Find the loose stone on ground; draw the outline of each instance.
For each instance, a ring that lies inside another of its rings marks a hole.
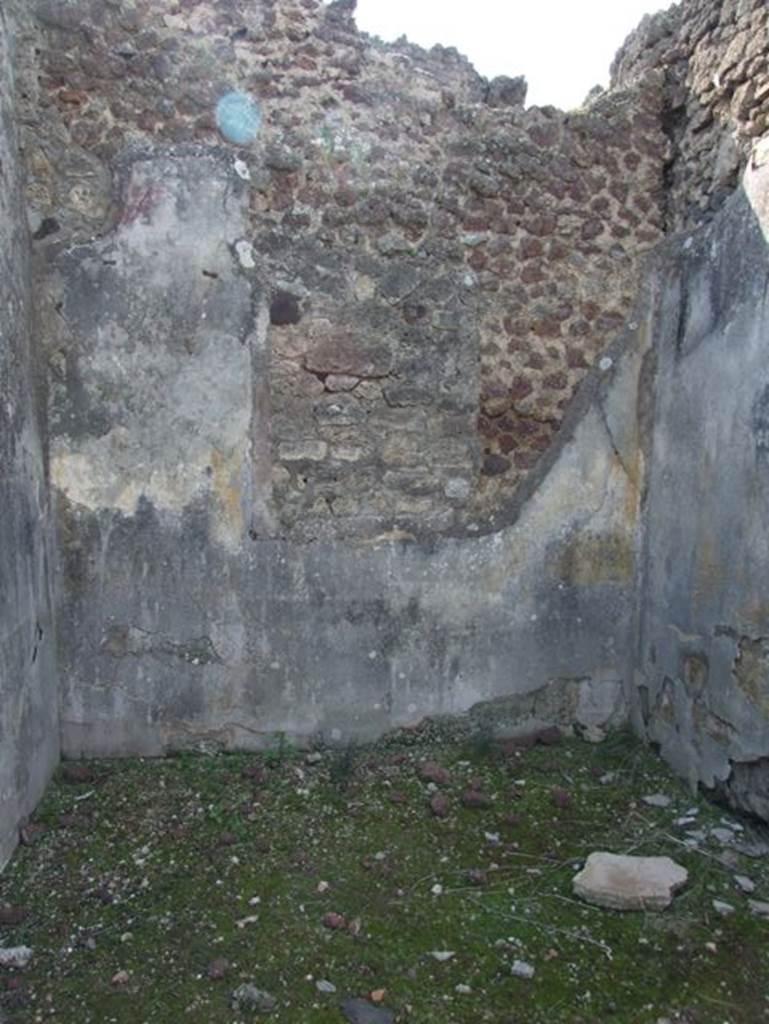
[[[595,852],[590,855],[582,871],[574,877],[573,886],[575,894],[586,901],[606,908],[620,910],[662,910],[669,906],[675,894],[687,883],[688,871],[668,857],[638,857],[614,854],[606,852]]]

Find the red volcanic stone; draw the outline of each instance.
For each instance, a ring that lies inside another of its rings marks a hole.
[[[543,246],[541,241],[537,238],[525,238],[521,243],[519,250],[519,254],[521,259],[525,260],[541,256],[543,255]]]
[[[357,336],[345,331],[334,332],[325,332],[312,338],[304,360],[305,367],[313,373],[340,374],[365,378],[375,378],[387,376],[392,369],[393,355],[389,345],[384,341]]]
[[[503,327],[508,335],[515,336],[525,333],[527,329],[527,321],[520,318],[514,318],[507,315],[503,320]]]
[[[442,818],[448,817],[449,809],[449,802],[446,796],[437,792],[431,798],[429,802],[430,809],[435,817]]]
[[[567,349],[567,366],[571,369],[587,369],[590,365],[586,359],[584,353],[579,349],[571,347]]]
[[[540,337],[554,338],[560,336],[561,330],[561,325],[559,320],[553,316],[543,316],[533,322],[531,331]]]
[[[539,457],[539,452],[534,452],[518,451],[515,456],[515,464],[517,468],[527,470],[533,468]]]
[[[544,386],[551,390],[565,390],[568,386],[568,379],[565,373],[559,371],[546,377],[544,380]]]
[[[527,222],[526,226],[530,234],[543,237],[552,235],[555,231],[557,226],[557,222],[554,216],[547,214],[542,214],[533,218]]]
[[[229,961],[224,958],[217,958],[210,963],[207,969],[207,975],[210,980],[222,980],[226,975],[230,966]]]
[[[562,242],[554,240],[550,242],[548,249],[548,258],[551,260],[556,260],[565,259],[569,253],[568,247]]]
[[[535,451],[543,452],[549,448],[552,441],[552,437],[548,435],[538,435],[529,442],[529,447]]]
[[[533,262],[526,265],[521,272],[520,279],[524,284],[535,284],[546,280],[546,275],[540,262]]]
[[[531,394],[533,389],[532,384],[524,376],[517,376],[512,383],[509,393],[514,401],[520,400]]]
[[[600,307],[596,302],[588,301],[582,304],[581,309],[582,315],[589,320],[594,320],[599,316],[601,311]]]
[[[472,788],[467,790],[462,796],[462,804],[467,808],[472,809],[485,810],[492,807],[492,800],[490,796],[479,789]]]
[[[601,221],[597,219],[591,218],[583,224],[581,232],[581,238],[585,241],[591,241],[600,235],[603,229],[603,225]]]
[[[487,255],[482,250],[475,248],[468,259],[468,263],[473,269],[478,271],[483,269],[486,265],[488,261]]]
[[[590,334],[591,329],[590,325],[586,320],[578,319],[569,326],[569,334],[573,337],[583,337]]]
[[[333,912],[328,912],[322,919],[323,926],[332,930],[345,930],[348,926],[347,920],[343,915]]]
[[[438,785],[448,785],[451,781],[451,776],[447,769],[434,761],[425,761],[419,767],[419,776],[425,781],[434,783]]]
[[[567,791],[560,787],[554,787],[551,792],[551,798],[553,803],[558,809],[563,810],[567,809],[571,806],[572,802],[571,796]]]

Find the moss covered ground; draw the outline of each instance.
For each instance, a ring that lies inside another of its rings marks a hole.
[[[708,835],[729,814],[687,791],[654,755],[623,734],[595,746],[578,739],[520,749],[476,740],[436,745],[409,733],[370,748],[324,751],[314,764],[280,740],[267,754],[196,756],[64,764],[53,782],[26,838],[0,880],[0,946],[28,945],[35,953],[25,970],[0,969],[0,1019],[8,1022],[57,1021],[63,1024],[210,1024],[268,1020],[283,1024],[344,1022],[340,1001],[361,996],[414,1024],[533,1024],[563,1022],[742,1024],[769,1020],[769,922],[749,911],[748,899],[769,899],[769,858],[757,856],[750,824],[736,833],[743,852]],[[593,850],[672,856],[690,871],[689,885],[663,913],[619,912],[589,906],[574,897],[570,883],[581,862]],[[275,996],[278,1007],[268,1014],[231,1006],[231,992],[246,981]],[[438,762],[450,780],[430,785],[419,772],[424,761]],[[643,796],[663,792],[673,801],[667,809],[646,806]],[[757,886],[750,897],[739,888],[733,876],[747,875]],[[516,960],[534,967],[532,979],[515,976]],[[712,906],[715,899],[731,904],[735,912],[723,917]],[[695,807],[686,826],[674,822]]]

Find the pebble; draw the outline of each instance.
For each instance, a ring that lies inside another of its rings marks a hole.
[[[452,959],[456,955],[454,951],[431,951],[430,955],[438,962],[446,962]]]
[[[207,969],[207,975],[210,980],[222,980],[229,969],[229,962],[224,958],[217,958],[210,963]]]
[[[431,797],[429,805],[432,812],[435,817],[444,818],[449,814],[449,800],[442,794],[438,793]]]
[[[735,875],[734,880],[736,884],[744,893],[749,894],[755,891],[755,883],[749,877],[742,875]]]
[[[729,916],[735,913],[735,906],[720,900],[714,899],[712,903],[714,909],[720,916],[725,917]]]
[[[529,980],[533,978],[535,974],[535,968],[530,964],[524,961],[519,960],[515,960],[511,969],[511,973],[516,977],[522,979]]]
[[[0,948],[0,967],[5,967],[22,968],[26,967],[32,958],[34,952],[31,948],[24,946]]]
[[[551,792],[551,798],[554,805],[558,808],[562,810],[568,809],[570,807],[572,802],[570,794],[564,789],[560,787],[554,787]]]
[[[455,986],[455,990],[458,994],[467,995],[472,994],[472,990],[469,985],[460,983]]]
[[[735,839],[735,834],[731,829],[718,827],[710,829],[710,836],[720,843],[727,845],[733,843]]]
[[[490,797],[479,789],[470,789],[462,795],[462,803],[466,808],[482,810],[489,809],[492,805],[492,801]]]
[[[128,983],[130,979],[130,976],[128,972],[124,970],[120,970],[115,973],[111,979],[111,984],[117,986],[122,986]]]
[[[755,915],[764,918],[769,917],[769,903],[762,901],[752,900],[748,900],[748,906],[750,911]]]
[[[419,767],[419,774],[423,781],[439,785],[448,785],[451,781],[451,776],[447,769],[433,761],[428,761],[422,763]]]
[[[327,994],[334,994],[337,990],[335,985],[327,980],[318,980],[316,983],[316,988],[319,992]]]
[[[278,1000],[268,992],[261,990],[251,983],[243,983],[233,991],[231,999],[233,1008],[250,1010],[260,1013],[270,1013],[278,1007]]]
[[[325,914],[322,920],[322,924],[326,927],[333,930],[341,930],[347,928],[347,923],[346,918],[342,915],[334,912],[330,912]]]
[[[643,802],[649,806],[663,809],[668,808],[671,804],[671,798],[662,793],[657,793],[642,797]]]
[[[431,893],[436,896],[439,896],[443,894],[443,886],[437,883],[431,887]]]

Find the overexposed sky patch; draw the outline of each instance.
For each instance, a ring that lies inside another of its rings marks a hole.
[[[580,104],[594,84],[608,85],[608,68],[618,48],[645,13],[651,13],[668,4],[651,0],[478,0],[359,0],[355,17],[360,29],[390,42],[404,34],[413,42],[428,48],[437,43],[455,47],[469,58],[481,74],[488,78],[503,74],[513,77],[524,73],[529,83],[528,104],[552,104],[567,110]]]

